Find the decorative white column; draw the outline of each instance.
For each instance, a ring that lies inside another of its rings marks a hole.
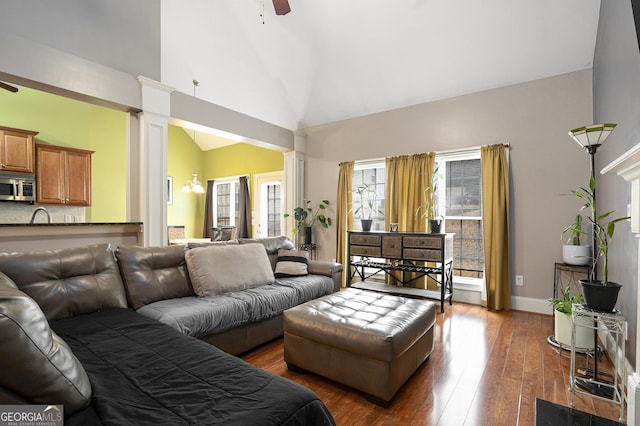
[[[167,244],[167,163],[168,141],[168,123],[170,112],[170,95],[174,89],[153,80],[141,76],[137,77],[142,87],[142,105],[143,111],[138,115],[139,121],[139,136],[138,144],[131,142],[129,149],[136,152],[130,157],[139,159],[136,163],[131,164],[130,176],[133,181],[137,180],[139,199],[138,212],[144,225],[144,246],[158,246]]]
[[[283,207],[283,211],[291,216],[285,220],[285,224],[284,235],[293,238],[292,231],[294,225],[294,221],[292,213],[294,208],[303,205],[304,197],[304,167],[305,161],[304,154],[306,138],[302,135],[294,134],[294,151],[284,152],[284,170],[285,174]]]

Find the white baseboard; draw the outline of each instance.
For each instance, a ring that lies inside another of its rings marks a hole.
[[[547,300],[541,299],[524,297],[516,296],[512,296],[511,300],[512,302],[512,309],[517,310],[538,313],[542,314],[553,315],[553,309]]]

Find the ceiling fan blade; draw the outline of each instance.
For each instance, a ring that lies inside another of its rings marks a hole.
[[[0,81],[0,88],[2,88],[11,92],[14,93],[18,92],[19,89],[18,88]]]
[[[276,12],[276,15],[285,15],[291,11],[290,4],[289,6],[288,0],[273,0],[273,4]]]

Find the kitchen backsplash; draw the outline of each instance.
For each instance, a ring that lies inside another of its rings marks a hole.
[[[25,203],[0,202],[0,224],[12,224],[16,223],[25,224],[29,223],[33,213],[38,206]],[[42,206],[49,212],[52,218],[51,223],[80,222],[85,222],[85,207],[73,206]],[[43,212],[39,212],[36,216],[35,223],[47,223],[47,215]]]

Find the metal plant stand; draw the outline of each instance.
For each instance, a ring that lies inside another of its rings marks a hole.
[[[570,371],[570,392],[572,393],[571,406],[575,407],[575,396],[577,392],[620,405],[620,413],[619,420],[624,422],[624,387],[625,383],[624,377],[625,344],[627,332],[627,324],[624,317],[618,312],[606,313],[594,311],[581,304],[573,304],[572,313],[573,320]],[[597,347],[597,335],[599,329],[610,333],[615,341],[615,351],[612,362],[614,367],[611,381],[603,379],[598,369],[598,356],[593,356],[593,375],[576,377],[575,355],[577,351],[575,347],[576,333],[576,327],[585,327],[594,329],[594,346]],[[582,322],[581,319],[588,319]]]

